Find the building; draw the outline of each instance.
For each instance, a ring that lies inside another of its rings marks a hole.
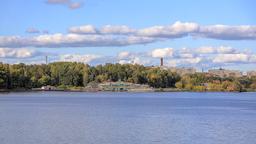
[[[227,77],[242,77],[243,75],[241,71],[235,70],[227,70],[223,69],[219,68],[221,69],[216,69],[208,70],[208,73],[212,75],[224,78]]]
[[[41,90],[47,91],[51,91],[52,89],[53,91],[58,89],[57,88],[53,86],[47,85],[48,86],[43,86],[42,85]]]

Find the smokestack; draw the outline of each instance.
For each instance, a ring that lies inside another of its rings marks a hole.
[[[48,56],[45,56],[45,62],[47,66],[48,63]]]
[[[163,66],[163,57],[161,57],[160,62],[160,66]]]

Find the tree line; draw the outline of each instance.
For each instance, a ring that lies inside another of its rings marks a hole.
[[[8,64],[0,63],[0,89],[10,89],[23,88],[27,89],[36,88],[47,85],[57,86],[65,86],[84,87],[93,82],[99,83],[107,81],[112,81],[114,82],[119,80],[139,84],[147,84],[152,87],[157,88],[175,88],[183,90],[202,91],[242,91],[247,89],[254,90],[256,89],[256,77],[249,78],[247,77],[236,78],[232,77],[228,78],[222,78],[203,73],[190,74],[182,76],[169,70],[162,69],[158,67],[148,67],[136,64],[109,64],[93,66],[90,66],[86,64],[74,62],[56,62],[48,64],[27,65],[22,63],[18,64]]]

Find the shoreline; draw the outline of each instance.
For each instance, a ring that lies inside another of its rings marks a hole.
[[[103,90],[95,91],[85,90],[73,89],[55,90],[50,90],[32,89],[0,89],[0,93],[17,92],[83,92],[87,93],[86,92],[90,93],[105,92],[117,93],[118,92],[125,92],[146,93],[151,93],[168,92],[196,92],[201,93],[216,92],[233,93],[241,93],[252,92],[256,92],[255,90],[236,91],[203,91],[201,91],[186,90],[172,89],[168,88],[166,89],[161,89],[143,90],[137,90],[119,91],[109,91]]]

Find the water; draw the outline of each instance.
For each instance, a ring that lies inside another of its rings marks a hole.
[[[103,93],[57,92],[28,92],[24,93],[0,93],[0,143],[3,144],[256,144],[256,93],[191,93],[187,92],[181,93]]]

